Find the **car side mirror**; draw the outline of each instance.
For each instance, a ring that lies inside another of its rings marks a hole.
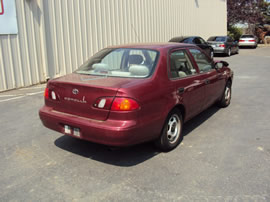
[[[219,61],[215,63],[215,69],[220,69],[224,67],[228,67],[229,65],[230,64],[225,61]]]

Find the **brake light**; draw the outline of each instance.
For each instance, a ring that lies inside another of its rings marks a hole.
[[[239,42],[244,42],[246,40],[239,40]]]
[[[225,47],[225,44],[220,44],[219,47]]]
[[[135,110],[139,108],[139,104],[134,100],[129,98],[115,98],[115,99],[112,104],[111,110],[114,111],[131,111]]]
[[[59,99],[56,93],[54,92],[56,91],[50,90],[48,89],[50,88],[45,88],[44,95],[45,99],[49,99],[56,100],[58,101]]]
[[[250,42],[255,42],[255,40],[247,40]]]
[[[49,89],[47,88],[45,88],[44,95],[45,99],[49,99]]]
[[[94,107],[96,108],[108,110],[117,111],[131,111],[135,110],[139,108],[139,104],[134,100],[130,98],[122,98],[116,97],[114,100],[113,97],[103,97],[98,99],[97,99],[95,103],[94,102]]]

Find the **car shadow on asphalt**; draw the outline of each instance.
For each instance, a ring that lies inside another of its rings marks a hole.
[[[93,160],[117,166],[123,167],[127,167],[134,166],[143,162],[151,158],[152,158],[160,153],[154,146],[154,144],[150,142],[132,146],[128,147],[111,147],[90,142],[78,139],[64,135],[59,138],[55,140],[55,145],[60,148],[67,151],[84,157]]]
[[[192,131],[197,128],[212,116],[220,110],[220,108],[215,105],[212,106],[195,117],[184,124],[183,135],[183,136],[187,136],[187,135],[191,134]]]
[[[123,167],[129,167],[137,165],[146,161],[160,154],[160,151],[154,146],[153,142],[150,142],[128,147],[120,148],[110,147],[78,139],[68,136],[64,135],[55,140],[55,144],[57,147],[77,155],[93,160],[101,162],[112,165]],[[189,121],[184,125],[183,134],[185,136],[189,135],[192,131],[198,127],[219,110],[219,107],[213,106],[208,109]]]

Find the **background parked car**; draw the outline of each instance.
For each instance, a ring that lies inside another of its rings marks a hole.
[[[239,47],[251,47],[256,48],[257,46],[257,39],[254,35],[246,34],[244,35],[242,35],[239,40]]]
[[[171,41],[168,42],[174,42],[185,43],[196,44],[198,46],[208,54],[211,59],[213,59],[214,55],[214,51],[213,49],[205,40],[198,36],[181,36],[179,37],[175,37],[169,40]]]
[[[234,53],[236,53],[236,55],[239,51],[238,43],[234,41],[233,40],[231,37],[227,36],[212,36],[207,40],[208,44],[209,44],[213,47],[214,51],[215,54],[219,53],[226,54],[228,56],[229,56]]]

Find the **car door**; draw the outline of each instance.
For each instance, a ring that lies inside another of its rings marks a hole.
[[[199,71],[199,74],[200,82],[203,82],[205,85],[204,90],[204,94],[203,109],[207,108],[208,107],[214,103],[219,98],[222,93],[224,89],[225,83],[224,79],[222,79],[222,72],[220,72],[214,68],[214,64],[213,61],[208,58],[201,50],[194,48],[190,48],[189,51],[190,53],[193,57],[193,61],[197,67]]]
[[[192,63],[189,55],[185,49],[175,49],[170,52],[170,66],[169,71],[170,83],[174,86],[175,90],[175,95],[180,102],[184,104],[186,112],[185,121],[191,118],[197,114],[202,110],[204,98],[204,89],[205,83],[201,82],[200,76],[198,70]]]

